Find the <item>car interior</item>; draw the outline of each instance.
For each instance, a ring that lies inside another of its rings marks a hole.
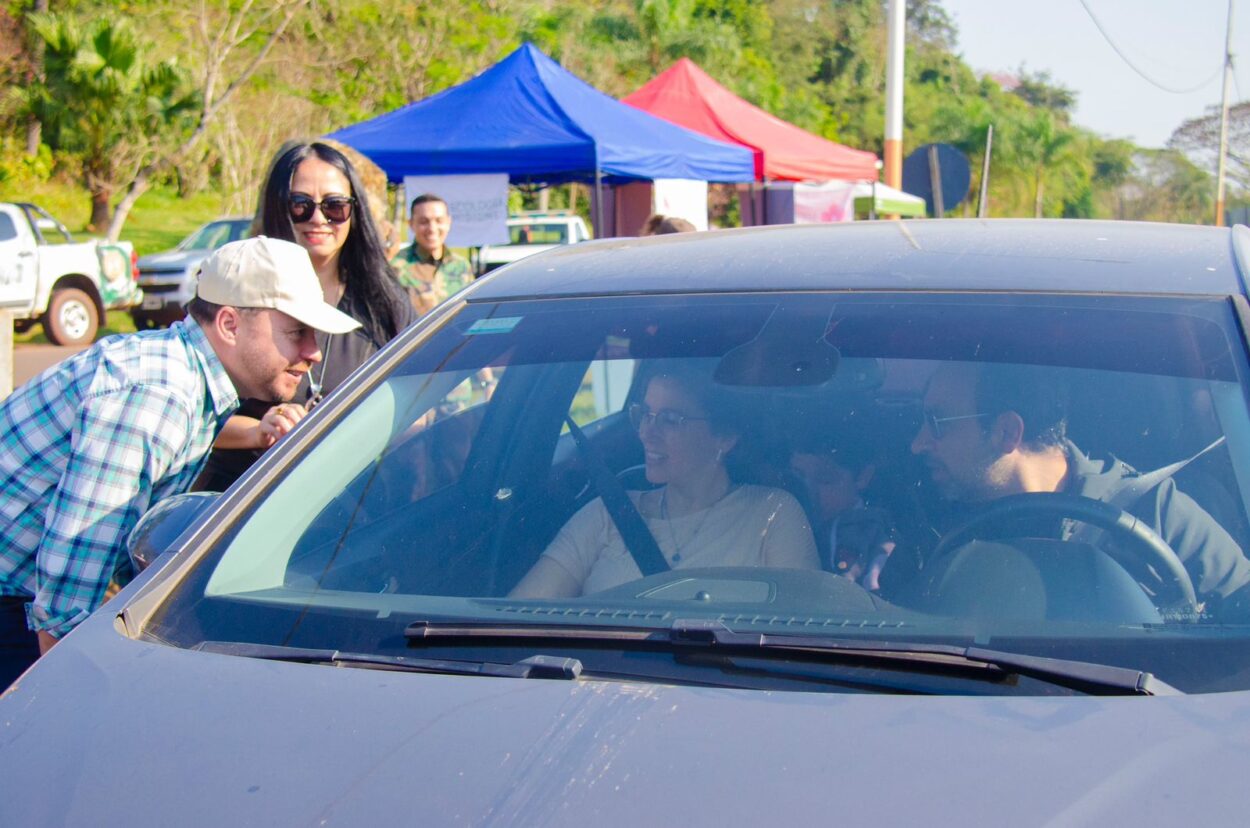
[[[647,488],[641,445],[624,411],[643,396],[648,378],[674,360],[698,365],[729,390],[743,428],[731,471],[736,480],[786,489],[811,513],[810,495],[789,468],[790,453],[820,432],[844,431],[846,440],[869,445],[876,471],[863,499],[890,514],[899,541],[882,589],[867,605],[879,610],[893,605],[953,616],[973,612],[1145,622],[1159,620],[1150,602],[1114,560],[1080,544],[1034,539],[1013,568],[1000,544],[940,575],[939,602],[906,594],[942,537],[962,517],[935,493],[910,445],[918,429],[926,380],[943,359],[1049,360],[1055,379],[1071,389],[1069,436],[1084,450],[1111,454],[1144,471],[1198,455],[1174,475],[1178,486],[1201,504],[1245,549],[1246,511],[1227,444],[1201,452],[1224,434],[1208,378],[1232,372],[1230,352],[1215,324],[1131,309],[1154,342],[1112,342],[1092,355],[1062,343],[1112,328],[1099,321],[1104,308],[1060,307],[1050,320],[1030,320],[1022,329],[1057,339],[1033,354],[1009,323],[1022,310],[1002,303],[960,308],[964,318],[955,331],[948,323],[951,307],[941,302],[872,302],[778,306],[747,302],[733,315],[681,305],[586,321],[556,341],[463,336],[442,367],[443,394],[416,365],[410,378],[426,392],[395,418],[387,444],[310,520],[291,550],[283,581],[290,587],[389,594],[502,598],[522,578],[572,514],[599,496],[585,450],[579,448],[564,419],[578,423],[597,457],[628,490]],[[1060,585],[1031,590],[1034,599],[995,606],[968,595],[1014,595],[1004,584],[1020,577],[1041,583],[1049,577]],[[701,321],[715,336],[691,336]],[[478,377],[488,368],[493,379],[489,391]],[[996,534],[1010,537],[1010,518]]]

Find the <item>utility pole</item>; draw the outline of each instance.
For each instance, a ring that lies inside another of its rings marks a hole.
[[[902,161],[905,24],[906,0],[889,0],[888,11],[888,42],[887,57],[884,159],[885,183],[892,188],[901,189]]]
[[[1234,6],[1233,0],[1229,0],[1226,30],[1226,44],[1224,56],[1224,66],[1217,173],[1217,184],[1215,226],[1220,227],[1224,226],[1225,208],[1225,186],[1228,133],[1229,89],[1233,70],[1232,51],[1232,30]]]

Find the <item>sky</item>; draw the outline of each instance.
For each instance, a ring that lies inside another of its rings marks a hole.
[[[1187,119],[1203,115],[1208,106],[1220,104],[1228,0],[1084,0],[1114,43],[1149,80],[1143,78],[1121,58],[1102,35],[1080,0],[939,0],[959,28],[958,51],[975,71],[1014,71],[1023,65],[1028,71],[1049,71],[1054,81],[1079,93],[1074,122],[1103,136],[1127,138],[1144,147],[1163,147],[1174,129]],[[1234,3],[1232,50],[1237,84],[1230,86],[1230,105],[1250,95],[1250,0]],[[1173,95],[1150,82],[1169,88],[1195,91]]]

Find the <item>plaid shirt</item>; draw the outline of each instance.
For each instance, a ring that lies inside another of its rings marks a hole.
[[[126,538],[145,511],[158,500],[185,491],[197,475],[213,440],[238,401],[233,385],[198,324],[188,319],[165,330],[108,338],[38,376],[0,404],[0,570],[0,595],[34,597],[28,608],[28,626],[61,637],[103,602],[106,587],[115,575],[123,582],[133,575],[125,548]]]

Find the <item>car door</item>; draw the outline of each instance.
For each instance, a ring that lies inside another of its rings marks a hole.
[[[26,219],[19,208],[13,205],[0,205],[0,306],[19,307],[29,305],[34,294],[37,271],[36,246],[29,232],[25,232]]]

